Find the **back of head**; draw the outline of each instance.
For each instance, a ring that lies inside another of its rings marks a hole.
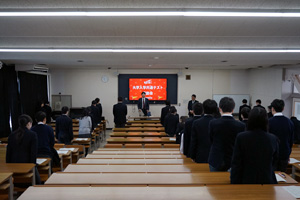
[[[249,114],[248,123],[248,130],[260,130],[267,131],[268,125],[268,118],[266,110],[258,107],[254,107],[250,112]]]
[[[97,103],[94,99],[91,103],[91,105],[93,105],[97,104]]]
[[[122,97],[118,97],[118,102],[122,102],[123,100],[123,98]]]
[[[41,111],[40,111],[36,113],[35,118],[37,122],[43,122],[44,120],[45,118],[46,120],[46,113],[45,113]]]
[[[100,99],[99,98],[95,98],[95,100],[96,104],[100,102]]]
[[[89,108],[85,108],[84,110],[83,108],[83,117],[89,116],[90,112],[90,109]]]
[[[171,102],[170,104],[170,100],[166,100],[165,103],[165,105],[170,106]]]
[[[194,94],[192,94],[192,97],[196,98],[196,95]]]
[[[188,118],[188,116],[182,116],[180,117],[181,123],[183,123],[184,124]]]
[[[259,98],[258,100],[257,98],[256,103],[260,105],[261,104],[261,100]]]
[[[171,106],[169,110],[171,111],[169,112],[173,114],[177,112],[177,108],[176,110],[175,106]]]
[[[195,115],[202,115],[203,113],[203,107],[202,103],[197,102],[197,104],[196,102],[193,106],[193,111]]]
[[[244,107],[241,111],[241,115],[244,116],[242,117],[247,119],[249,116],[249,112],[250,114],[251,109],[247,107]]]
[[[66,106],[62,107],[62,114],[67,114],[67,113],[69,110],[70,109]]]
[[[219,106],[222,110],[224,113],[231,112],[233,111],[235,107],[235,103],[233,99],[229,97],[223,97],[220,101]]]
[[[203,106],[204,114],[211,114],[215,113],[216,109],[217,109],[217,105],[216,101],[209,99],[208,99],[203,102]]]
[[[22,140],[25,132],[25,130],[28,128],[26,127],[29,122],[32,123],[32,121],[31,117],[25,114],[24,114],[20,116],[19,115],[18,121],[19,127],[15,132],[17,141],[19,144]]]
[[[246,104],[247,102],[246,98],[245,100],[244,98],[242,101],[243,104]]]
[[[277,99],[273,100],[273,102],[271,103],[271,107],[274,108],[275,111],[278,112],[282,112],[284,108],[285,104],[283,100]]]

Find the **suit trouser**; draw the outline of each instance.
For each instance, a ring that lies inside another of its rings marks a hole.
[[[142,109],[142,111],[144,114],[144,116],[147,116],[147,110],[146,109]]]

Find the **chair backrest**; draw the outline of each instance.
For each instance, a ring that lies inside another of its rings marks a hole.
[[[180,148],[180,144],[164,144],[164,148],[178,148],[179,149]]]
[[[145,144],[144,147],[147,148],[162,148],[162,145],[160,144]]]
[[[125,144],[125,148],[142,148],[143,147],[142,144]]]

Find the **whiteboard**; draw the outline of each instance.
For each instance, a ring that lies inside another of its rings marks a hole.
[[[228,97],[232,98],[235,102],[235,108],[233,113],[239,113],[239,107],[243,104],[242,101],[244,99],[245,99],[249,102],[247,103],[249,106],[250,100],[250,96],[249,94],[239,95],[241,94],[236,95],[224,94],[214,94],[213,96],[213,100],[214,100],[218,103],[218,107],[219,105],[220,100],[224,97]]]

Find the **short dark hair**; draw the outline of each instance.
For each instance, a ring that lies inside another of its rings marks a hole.
[[[42,111],[40,111],[36,113],[35,118],[37,122],[41,122],[44,121],[45,117],[46,119],[46,113]]]
[[[261,100],[259,99],[257,99],[256,102],[257,103],[261,104]]]
[[[222,110],[224,112],[231,112],[233,111],[235,107],[235,103],[233,99],[229,97],[223,97],[220,101],[219,106]]]
[[[144,91],[140,94],[146,94]]]
[[[94,99],[91,103],[92,105],[97,104],[97,103]]]
[[[244,118],[248,118],[249,116],[249,112],[250,114],[251,109],[247,107],[244,107],[243,109],[242,107],[241,114]]]
[[[83,108],[83,117],[88,116],[89,116],[90,112],[90,109],[89,108],[85,108],[84,110]]]
[[[244,103],[247,103],[247,101],[248,100],[244,99],[243,98],[242,103],[246,104]]]
[[[191,96],[196,98],[196,95],[195,94],[191,94],[193,95]]]
[[[203,102],[203,106],[204,114],[211,114],[215,113],[216,109],[217,109],[217,105],[216,101],[209,99],[208,99]]]
[[[271,106],[276,112],[282,112],[284,108],[285,104],[283,100],[279,99],[276,99],[272,101]]]
[[[247,129],[250,130],[260,130],[267,131],[268,125],[268,118],[266,110],[258,107],[254,107],[250,112],[248,120],[248,125]]]
[[[169,105],[170,107],[171,102],[170,104],[170,100],[166,100],[165,103],[165,105]]]
[[[118,101],[123,101],[123,98],[122,97],[118,97]]]
[[[177,108],[176,110],[175,106],[171,106],[169,110],[170,110],[170,113],[174,113],[177,112]]]
[[[99,103],[100,101],[100,99],[99,98],[95,98],[96,103]]]
[[[69,110],[70,109],[66,106],[63,106],[62,109],[62,114],[66,114]]]
[[[195,115],[202,115],[203,113],[203,107],[202,103],[197,102],[197,104],[196,102],[193,106],[193,111]]]
[[[180,117],[181,123],[185,123],[188,118],[188,116],[182,116]]]
[[[46,99],[45,104],[49,104],[49,101],[47,100]]]

